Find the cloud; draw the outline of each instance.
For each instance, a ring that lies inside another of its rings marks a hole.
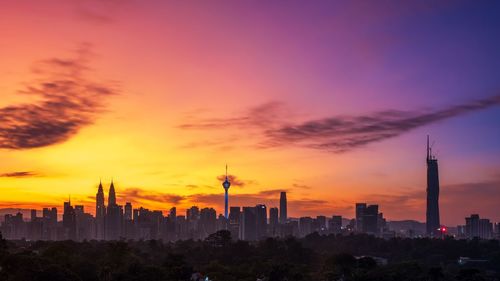
[[[295,183],[292,185],[294,188],[306,189],[306,190],[311,189],[311,186],[310,186],[303,184],[299,184]]]
[[[184,129],[224,129],[228,127],[245,127],[258,129],[257,139],[252,130],[252,138],[258,140],[257,145],[262,148],[293,146],[305,147],[337,153],[346,152],[363,147],[369,144],[396,137],[420,127],[450,118],[460,116],[471,112],[483,110],[500,104],[500,95],[432,110],[409,111],[389,110],[356,116],[338,116],[298,122],[291,122],[288,114],[281,103],[270,103],[251,109],[243,116],[226,119],[208,119],[179,126]]]
[[[231,184],[231,187],[243,187],[247,185],[248,184],[252,184],[255,182],[251,180],[242,180],[237,177],[237,176],[228,174],[228,178]],[[221,175],[217,176],[217,180],[220,182],[224,181],[226,177],[225,173],[224,175]]]
[[[128,188],[124,190],[117,193],[117,198],[119,201],[126,202],[138,203],[149,202],[162,203],[179,204],[187,198],[181,195],[164,193],[151,191],[138,188]]]
[[[35,65],[34,71],[40,78],[30,82],[18,93],[29,97],[34,102],[8,106],[0,108],[0,149],[28,149],[48,146],[64,142],[76,134],[80,129],[93,123],[100,112],[104,111],[104,100],[108,97],[118,93],[115,87],[107,83],[103,83],[90,80],[85,76],[89,71],[87,64],[88,46],[84,46],[77,57],[68,59],[54,58],[43,61]]]
[[[178,128],[185,129],[195,129],[199,130],[214,129],[224,129],[228,127],[233,127],[249,129],[250,128],[261,128],[266,129],[273,125],[280,124],[288,110],[282,102],[272,101],[248,109],[243,114],[238,117],[228,118],[191,118],[186,122],[178,126]]]
[[[0,177],[15,178],[33,177],[39,176],[39,174],[35,172],[31,171],[20,171],[16,172],[12,172],[0,174]]]
[[[264,132],[266,139],[265,143],[269,146],[280,146],[292,144],[302,145],[308,147],[326,150],[334,152],[345,152],[373,143],[396,137],[413,129],[453,117],[480,110],[500,104],[500,95],[488,98],[430,111],[399,111],[393,110],[358,116],[334,117],[309,121],[294,125],[287,125],[275,130],[267,130]]]
[[[90,23],[101,24],[99,25],[113,23],[116,19],[123,7],[128,5],[130,1],[124,0],[86,0],[82,1],[74,1],[71,3],[75,5],[74,10],[77,17],[82,20]]]

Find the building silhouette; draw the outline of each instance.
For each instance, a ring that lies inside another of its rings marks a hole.
[[[281,224],[285,224],[287,221],[287,201],[286,192],[281,192],[280,195],[280,215],[279,220]]]
[[[439,202],[439,184],[438,163],[436,158],[432,154],[432,150],[429,144],[429,135],[427,138],[427,155],[426,159],[427,167],[427,197],[426,220],[426,232],[428,236],[433,237],[440,237],[439,229],[440,227]]]
[[[465,218],[466,223],[465,228],[465,232],[466,238],[470,239],[477,238],[485,239],[489,239],[493,238],[493,223],[491,223],[489,219],[480,218],[479,214],[473,214],[469,217]]]
[[[243,210],[241,215],[240,232],[240,239],[243,240],[249,241],[253,241],[257,239],[257,225],[256,212],[255,207],[243,207]]]
[[[355,226],[355,230],[359,232],[363,232],[364,231],[363,226],[363,217],[368,204],[365,203],[356,203],[355,206],[355,218],[356,222]]]
[[[275,207],[273,207],[269,209],[269,225],[268,232],[271,237],[275,236],[278,234],[279,218],[279,209]]]
[[[105,240],[116,240],[120,239],[121,233],[121,220],[123,216],[123,208],[116,203],[116,195],[113,180],[110,185],[108,199],[108,203],[107,210],[105,218]]]
[[[266,205],[260,204],[259,204],[255,206],[256,226],[256,238],[259,239],[267,236],[267,209]]]
[[[95,236],[97,240],[104,240],[105,238],[105,220],[106,210],[104,194],[102,183],[101,180],[98,187],[98,191],[96,195],[96,209],[95,214],[96,234]]]

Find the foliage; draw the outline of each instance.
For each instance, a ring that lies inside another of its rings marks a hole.
[[[211,235],[203,241],[192,240],[172,242],[154,241],[86,241],[82,242],[64,241],[51,242],[45,241],[6,241],[0,237],[0,280],[15,281],[42,280],[109,281],[133,281],[144,280],[173,281],[190,280],[192,273],[200,273],[215,281],[254,281],[258,279],[270,281],[333,280],[356,281],[443,280],[500,280],[500,246],[498,241],[463,240],[401,239],[385,240],[366,235],[338,235],[322,236],[314,234],[302,239],[288,238],[280,239],[270,238],[256,242],[232,241],[229,232],[222,231]],[[461,256],[490,261],[470,266],[459,266],[456,260]],[[382,259],[387,259],[387,264],[379,263]]]

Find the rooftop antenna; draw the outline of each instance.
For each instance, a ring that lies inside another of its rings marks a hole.
[[[226,179],[228,176],[228,166],[226,163]]]
[[[427,160],[431,159],[430,158],[430,150],[429,139],[429,135],[427,135]]]

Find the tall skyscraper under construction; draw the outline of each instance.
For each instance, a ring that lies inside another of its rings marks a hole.
[[[426,221],[426,231],[428,236],[435,237],[439,237],[440,220],[439,209],[439,184],[438,165],[436,157],[432,155],[432,150],[429,144],[429,135],[427,138],[427,155],[426,159],[427,165],[427,198]]]

